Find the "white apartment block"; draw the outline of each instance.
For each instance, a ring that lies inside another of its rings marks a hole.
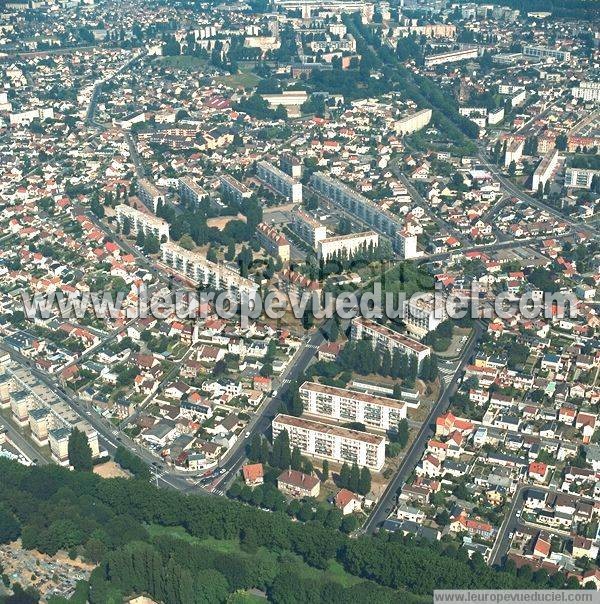
[[[600,171],[598,170],[575,168],[566,168],[565,177],[565,187],[582,188],[590,189],[594,175],[600,175]]]
[[[366,231],[366,232],[330,237],[323,239],[318,242],[317,249],[318,259],[323,258],[325,261],[337,254],[339,254],[346,258],[350,258],[360,251],[367,250],[372,247],[374,249],[378,247],[379,243],[379,235],[373,231]]]
[[[162,191],[147,179],[139,179],[137,183],[137,190],[140,200],[150,209],[154,212],[156,212],[159,203],[165,204],[165,197]]]
[[[146,237],[150,234],[154,235],[160,242],[169,241],[169,224],[164,220],[150,214],[147,214],[125,204],[121,204],[116,207],[116,217],[121,229],[126,222],[130,224],[130,232],[134,237],[141,231]]]
[[[394,248],[404,259],[416,256],[416,237],[410,235],[404,231],[403,219],[387,210],[380,207],[375,203],[335,178],[321,172],[315,172],[311,178],[311,187],[329,202],[335,205],[354,218],[359,219],[381,235],[390,238]]]
[[[500,107],[499,109],[493,110],[488,113],[488,125],[494,125],[500,123],[504,118],[505,112],[504,107]]]
[[[504,162],[505,167],[508,167],[513,160],[517,164],[520,160],[523,154],[524,146],[524,140],[513,139],[508,142],[505,155]]]
[[[302,418],[279,414],[274,419],[272,423],[272,431],[274,440],[280,432],[284,430],[288,432],[291,447],[298,447],[302,454],[324,459],[332,460],[339,463],[357,464],[361,467],[365,466],[374,471],[379,471],[383,468],[385,461],[385,437],[348,429]]]
[[[51,108],[38,108],[16,113],[11,113],[9,116],[9,124],[12,126],[29,126],[34,120],[38,119],[41,121],[54,118],[54,110]]]
[[[302,210],[297,209],[292,216],[293,220],[291,226],[292,230],[301,238],[305,241],[315,250],[317,250],[319,242],[323,240],[327,237],[327,231],[326,226],[322,224],[316,219]]]
[[[571,55],[569,51],[563,51],[543,46],[524,46],[522,53],[524,56],[534,58],[553,58],[559,61],[568,61]]]
[[[302,184],[296,181],[290,176],[270,163],[265,161],[259,161],[257,164],[257,177],[263,182],[272,188],[282,196],[294,203],[302,203]]]
[[[259,288],[257,284],[251,280],[240,276],[237,272],[220,263],[211,262],[199,253],[191,252],[171,242],[161,244],[162,261],[197,283],[214,290],[226,290],[238,300],[243,297],[249,300],[257,295]]]
[[[418,131],[428,125],[432,116],[432,109],[424,109],[402,118],[396,122],[395,127],[396,133],[404,135]]]
[[[540,185],[544,187],[553,174],[558,164],[559,157],[559,153],[557,149],[553,149],[546,154],[542,159],[533,174],[532,179],[532,190],[537,191]]]
[[[476,46],[475,48],[465,49],[448,52],[426,56],[424,60],[425,67],[430,67],[442,64],[461,61],[470,59],[474,59],[478,57],[478,49]]]
[[[312,382],[304,382],[300,387],[299,392],[303,405],[304,411],[309,414],[344,422],[359,422],[372,429],[387,431],[396,429],[399,421],[407,417],[407,411],[405,403],[391,398],[369,394],[363,392],[328,386]]]
[[[351,339],[356,340],[367,339],[371,341],[373,348],[380,351],[388,350],[392,355],[397,348],[402,353],[416,357],[419,366],[424,359],[431,354],[431,348],[418,341],[397,332],[385,326],[368,319],[361,317],[356,317],[352,320],[351,331]]]
[[[600,102],[600,82],[590,82],[581,82],[579,86],[572,88],[572,94],[574,98],[582,99],[585,101]]]
[[[429,292],[405,301],[405,311],[403,320],[409,333],[416,338],[421,339],[426,336],[429,332],[435,330],[439,324],[443,322],[447,317],[445,311],[445,304],[440,304],[438,309],[435,308],[435,296]]]
[[[280,157],[280,167],[282,171],[288,174],[295,179],[300,179],[302,175],[302,164],[299,159],[290,153],[283,153]]]
[[[242,203],[243,200],[251,197],[252,191],[242,183],[233,177],[227,174],[224,174],[219,177],[221,193],[232,198],[232,199],[238,203]]]
[[[204,200],[208,198],[208,193],[203,188],[196,184],[192,178],[186,176],[178,178],[178,193],[182,202],[190,206],[196,207]]]

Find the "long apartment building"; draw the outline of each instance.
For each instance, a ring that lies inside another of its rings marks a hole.
[[[508,141],[506,150],[505,154],[504,163],[505,167],[509,167],[513,160],[517,164],[521,159],[523,154],[524,148],[524,140],[517,139],[513,139]]]
[[[327,237],[327,231],[326,226],[310,215],[302,210],[297,209],[293,214],[292,219],[291,228],[297,235],[311,246],[314,250],[318,250],[318,243]]]
[[[165,204],[165,196],[163,192],[150,181],[146,179],[139,179],[137,183],[137,194],[141,201],[151,210],[156,213],[157,209],[159,203]]]
[[[243,296],[252,299],[257,295],[259,288],[257,284],[251,280],[240,276],[237,272],[220,263],[211,262],[199,253],[189,251],[169,241],[161,245],[161,252],[163,262],[194,281],[215,290],[226,290],[238,300]]]
[[[392,355],[396,349],[402,353],[416,357],[419,366],[424,359],[431,354],[431,348],[418,341],[397,332],[385,326],[363,317],[356,317],[352,320],[351,329],[351,339],[356,340],[367,339],[371,341],[374,349],[380,350],[388,350]]]
[[[337,254],[350,258],[360,251],[369,249],[370,247],[377,248],[379,244],[379,237],[377,233],[373,231],[366,231],[364,232],[330,237],[320,240],[317,245],[317,254],[319,259],[327,260]]]
[[[274,228],[265,223],[261,223],[257,225],[256,232],[257,239],[264,248],[272,255],[279,258],[284,263],[290,261],[291,249],[290,244],[285,235]]]
[[[600,82],[584,81],[579,84],[579,86],[572,88],[572,94],[574,98],[579,98],[587,101],[600,102]]]
[[[178,191],[180,199],[184,204],[194,207],[197,207],[204,200],[208,198],[208,193],[191,178],[187,176],[178,178]]]
[[[231,198],[238,203],[242,203],[244,199],[250,198],[253,192],[245,185],[233,177],[227,174],[223,174],[219,176],[220,190],[223,195]]]
[[[266,161],[259,161],[257,164],[257,177],[263,182],[272,188],[287,199],[294,203],[302,203],[302,184],[272,164]]]
[[[397,121],[394,128],[398,134],[406,135],[417,131],[429,124],[432,116],[432,109],[424,109],[406,116]]]
[[[357,464],[375,471],[379,471],[383,468],[385,461],[385,440],[383,436],[366,433],[302,418],[280,414],[274,418],[272,425],[273,439],[284,430],[288,431],[290,445],[299,449],[303,454],[340,463]]]
[[[438,65],[472,59],[476,59],[478,56],[478,47],[473,48],[464,49],[442,53],[426,56],[424,62],[425,67],[430,67]]]
[[[600,170],[584,169],[571,167],[566,169],[565,176],[565,185],[566,187],[590,189],[594,176],[597,175],[600,177]]]
[[[344,183],[322,172],[315,172],[311,178],[311,187],[329,201],[347,213],[367,224],[378,233],[390,239],[396,252],[404,259],[415,257],[417,253],[417,237],[406,232],[402,218],[380,207],[376,203],[355,191]]]
[[[522,52],[523,56],[534,58],[553,58],[559,61],[568,61],[571,55],[569,51],[564,51],[544,46],[537,46],[527,45],[529,46],[524,46]]]
[[[150,214],[145,213],[124,204],[121,204],[116,207],[116,215],[117,221],[121,228],[127,223],[130,225],[130,233],[135,236],[141,231],[146,236],[152,234],[160,241],[169,241],[169,224],[164,220]]]
[[[328,386],[313,382],[304,382],[300,387],[299,392],[303,405],[304,411],[309,414],[344,422],[359,422],[372,429],[386,431],[396,429],[399,421],[407,417],[407,409],[405,404],[399,400],[348,389]]]
[[[557,149],[552,149],[543,157],[533,174],[532,179],[532,190],[537,191],[540,185],[544,187],[553,174],[558,164],[559,157],[559,153]]]

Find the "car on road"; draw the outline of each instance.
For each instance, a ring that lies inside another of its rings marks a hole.
[[[514,532],[510,532],[508,536],[508,539],[511,540],[512,540],[514,536]]]
[[[272,397],[276,397],[278,392],[279,391],[275,390],[272,393]]]
[[[249,437],[251,433],[250,431],[246,431],[245,434],[245,438],[248,438]]]

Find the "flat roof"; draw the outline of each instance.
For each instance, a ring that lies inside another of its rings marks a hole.
[[[362,402],[383,406],[392,407],[400,409],[405,408],[405,403],[391,398],[368,394],[363,392],[347,389],[334,387],[307,381],[300,386],[301,391],[303,389],[325,394],[358,400]]]
[[[431,348],[421,343],[395,331],[385,326],[363,317],[356,317],[352,320],[353,324],[358,323],[382,335],[399,343],[400,344],[417,352],[423,352]]]
[[[278,423],[299,428],[331,435],[352,440],[360,441],[377,446],[385,442],[385,437],[363,432],[349,429],[302,418],[283,414],[279,414],[274,418],[273,423]]]

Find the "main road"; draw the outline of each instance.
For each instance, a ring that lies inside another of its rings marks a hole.
[[[384,493],[375,506],[361,530],[364,533],[373,533],[388,516],[395,503],[398,489],[402,486],[420,459],[426,447],[427,442],[434,433],[435,418],[444,413],[450,405],[450,399],[456,391],[465,366],[470,361],[483,332],[483,326],[477,321],[474,325],[474,332],[461,353],[460,358],[449,381],[446,382],[442,380],[443,388],[437,400],[431,409],[416,438],[407,452],[396,474],[389,483]]]

